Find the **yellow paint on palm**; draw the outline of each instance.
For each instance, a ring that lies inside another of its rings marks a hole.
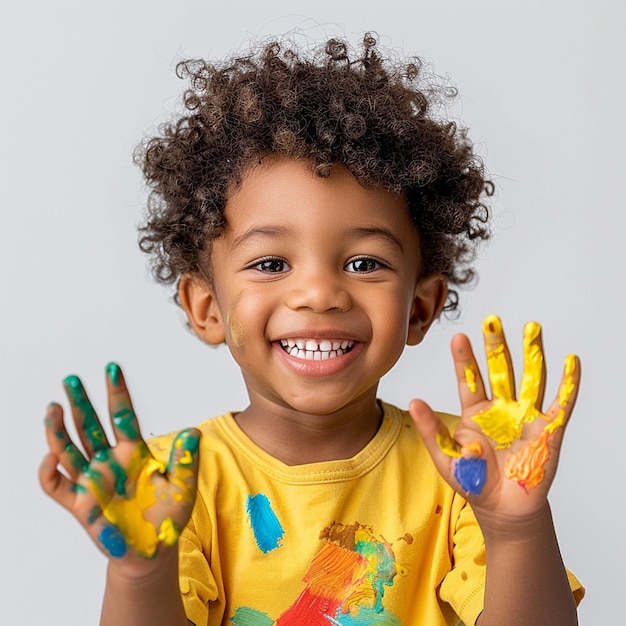
[[[473,417],[474,421],[480,426],[484,433],[496,442],[499,448],[508,448],[513,441],[521,436],[523,424],[531,422],[541,414],[535,406],[543,380],[543,354],[540,341],[541,326],[534,321],[526,325],[524,337],[524,370],[519,401],[514,398],[514,384],[510,362],[506,354],[501,322],[496,316],[488,316],[483,324],[489,371],[494,403],[490,409]]]
[[[172,519],[173,518],[168,517],[161,523],[158,539],[166,545],[171,546],[175,545],[180,535],[180,530]]]
[[[112,499],[103,510],[105,517],[119,528],[127,543],[138,553],[146,557],[153,556],[158,546],[159,538],[154,524],[146,519],[143,513],[158,501],[151,478],[155,472],[165,473],[166,469],[165,465],[152,457],[143,462],[142,468],[137,478],[135,493],[128,497],[121,497]]]
[[[167,517],[161,524],[158,533],[154,523],[146,519],[145,512],[158,501],[152,477],[155,473],[165,474],[167,467],[164,463],[152,457],[146,446],[139,445],[136,450],[129,464],[127,473],[130,480],[134,485],[132,493],[117,494],[111,498],[100,472],[92,471],[90,475],[90,487],[96,498],[106,519],[119,530],[127,544],[144,557],[152,557],[155,553],[159,542],[174,546],[181,532],[172,519]],[[182,482],[183,476],[178,475],[176,479]],[[183,471],[193,473],[189,468]],[[190,463],[194,462],[192,457]]]

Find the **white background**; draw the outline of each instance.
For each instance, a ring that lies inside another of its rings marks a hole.
[[[225,350],[206,347],[184,330],[181,316],[164,289],[151,282],[136,244],[135,226],[141,217],[143,196],[140,175],[129,156],[138,140],[171,112],[184,85],[174,75],[175,62],[187,56],[220,56],[245,46],[247,40],[298,29],[301,40],[344,34],[355,43],[367,29],[377,31],[385,45],[432,60],[437,74],[450,75],[462,94],[452,113],[467,125],[497,184],[494,242],[481,254],[479,285],[463,295],[460,321],[439,323],[421,347],[410,349],[382,384],[381,396],[404,407],[413,396],[421,396],[443,411],[459,408],[448,348],[450,336],[463,329],[480,345],[480,322],[490,312],[501,316],[519,364],[522,323],[533,318],[543,323],[550,372],[549,393],[554,395],[562,360],[569,351],[582,356],[584,382],[551,496],[564,559],[588,588],[580,613],[582,625],[620,622],[624,574],[623,517],[625,420],[619,398],[625,384],[624,191],[626,12],[623,2],[567,0],[453,0],[317,1],[211,2],[207,0],[3,1],[0,11],[0,299],[0,381],[3,487],[0,502],[0,621],[5,624],[82,626],[97,623],[106,563],[74,521],[39,490],[35,473],[45,449],[42,424],[47,402],[63,399],[61,378],[78,373],[104,414],[103,366],[114,358],[124,367],[146,435],[170,431],[246,405],[241,381]]]

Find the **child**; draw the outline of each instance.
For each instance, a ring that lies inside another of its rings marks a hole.
[[[468,339],[458,334],[451,343],[462,408],[461,419],[434,413],[423,401],[413,400],[408,413],[377,400],[377,386],[407,345],[417,345],[442,311],[457,307],[455,287],[471,281],[474,245],[488,237],[487,210],[482,201],[492,188],[463,131],[433,116],[433,102],[441,95],[416,60],[394,64],[381,58],[375,40],[367,34],[359,57],[333,39],[313,58],[277,42],[217,65],[192,60],[178,66],[191,85],[184,98],[186,112],[145,144],[137,156],[152,191],[139,245],[152,256],[155,277],[177,287],[177,298],[197,336],[210,345],[225,343],[242,370],[250,400],[247,409],[206,421],[201,427],[144,443],[120,368],[107,365],[108,404],[117,443],[110,444],[77,376],[64,381],[83,451],[67,435],[60,405],[50,404],[45,425],[50,450],[39,472],[43,489],[74,515],[109,560],[101,624],[338,625],[539,624],[574,624],[582,588],[562,564],[547,501],[565,425],[575,402],[580,370],[577,358],[568,356],[558,399],[542,414],[545,373],[539,325],[530,322],[524,331],[524,377],[516,400],[511,362],[499,319],[491,315],[484,324],[491,393],[489,400]]]

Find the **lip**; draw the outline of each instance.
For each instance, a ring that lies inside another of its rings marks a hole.
[[[275,351],[284,364],[291,370],[298,375],[306,377],[322,377],[336,375],[341,372],[352,364],[362,351],[364,344],[350,338],[350,341],[354,341],[352,348],[347,352],[339,356],[332,358],[320,360],[303,359],[291,355],[283,349],[280,340],[273,341],[272,346]],[[313,336],[309,332],[308,334],[290,335],[290,337],[305,336],[311,339],[331,339],[329,335],[323,337],[316,334]],[[335,334],[331,337],[338,340],[338,335]]]

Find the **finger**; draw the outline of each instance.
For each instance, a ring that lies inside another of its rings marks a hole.
[[[197,486],[197,478],[199,462],[199,443],[201,435],[200,431],[194,428],[190,428],[182,431],[176,436],[172,444],[168,466],[168,472],[171,482],[179,487],[181,497],[192,503],[194,503]]]
[[[38,476],[40,484],[44,492],[66,509],[72,510],[76,495],[75,485],[71,480],[58,470],[59,458],[55,453],[49,452],[43,459],[38,471]]]
[[[67,432],[63,419],[63,411],[60,405],[51,402],[46,410],[45,427],[46,439],[50,451],[55,454],[58,459],[60,464],[67,473],[70,478],[75,482],[88,465],[87,461],[82,453],[71,440]]]
[[[459,394],[462,407],[465,408],[473,405],[486,399],[484,383],[473,352],[469,339],[463,334],[459,334],[452,338],[451,346],[457,379],[459,384]]]
[[[486,317],[483,323],[483,331],[490,383],[493,399],[501,399],[505,401],[511,401],[515,399],[515,389],[513,369],[510,355],[500,320],[496,315]]]
[[[420,400],[412,400],[409,406],[409,412],[423,441],[439,472],[448,480],[451,475],[451,467],[452,459],[450,454],[445,453],[442,447],[449,449],[450,453],[454,445],[454,440],[445,426],[438,417],[427,404]]]
[[[96,451],[110,447],[102,426],[92,405],[87,396],[81,381],[77,376],[71,375],[64,379],[63,383],[70,403],[72,413],[79,437],[88,457],[92,457]]]
[[[76,504],[78,497],[74,483],[57,470],[58,458],[52,453],[48,453],[44,458],[40,466],[38,474],[43,491],[64,508],[73,513],[79,522],[84,526],[106,554],[116,557],[122,557],[126,551],[126,543],[120,533],[102,516],[100,507],[96,504],[85,499],[84,506],[78,508],[84,511],[77,510]]]
[[[528,322],[524,328],[524,370],[520,386],[519,402],[524,412],[523,422],[529,423],[539,416],[542,409],[546,377],[546,370],[543,349],[541,326],[536,322]]]
[[[106,367],[107,388],[109,404],[109,410],[117,441],[129,441],[134,442],[142,439],[139,426],[132,404],[128,390],[120,367],[115,363],[109,363]]]
[[[480,443],[475,440],[470,440],[459,442],[464,447],[453,445],[456,443],[445,426],[433,411],[423,402],[419,400],[414,400],[410,403],[409,410],[410,414],[440,474],[450,484],[453,489],[466,495],[477,496],[481,494],[487,478],[487,463],[485,459],[480,457],[481,451]],[[465,438],[470,437],[468,432]]]
[[[560,387],[556,397],[545,415],[552,420],[545,428],[551,434],[556,432],[561,427],[565,427],[568,422],[576,402],[577,397],[580,384],[581,370],[580,361],[576,355],[568,355],[565,359]],[[556,444],[561,441],[559,436]]]

